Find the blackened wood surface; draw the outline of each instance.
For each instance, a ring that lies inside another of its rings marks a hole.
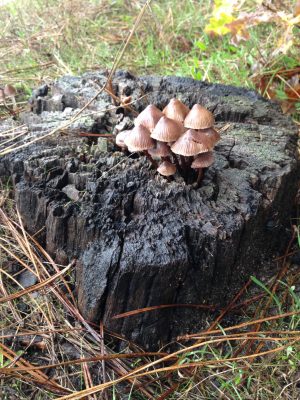
[[[87,115],[62,133],[3,158],[0,162],[0,175],[12,177],[18,206],[27,229],[32,233],[42,230],[38,237],[58,262],[63,263],[77,256],[76,286],[79,308],[87,320],[98,322],[101,318],[107,327],[149,348],[155,348],[180,334],[196,329],[203,320],[203,312],[186,308],[161,310],[113,321],[113,315],[148,306],[179,303],[208,304],[223,304],[252,273],[263,267],[263,261],[280,252],[286,244],[290,215],[297,187],[296,136],[297,130],[288,117],[282,115],[278,106],[264,100],[254,92],[241,88],[209,84],[179,77],[150,77],[136,78],[129,73],[120,71],[115,76],[113,86],[117,95],[131,95],[139,111],[152,102],[163,108],[170,98],[177,96],[189,106],[199,101],[213,112],[219,128],[231,123],[216,148],[216,163],[206,172],[202,187],[198,189],[185,183],[179,178],[170,183],[155,173],[144,158],[129,158],[121,153],[109,142],[107,152],[103,141],[98,145],[78,136],[79,132],[113,132],[117,123],[120,128],[129,127],[133,117],[114,112],[109,96],[104,93],[86,110]],[[105,73],[87,73],[82,77],[63,77],[50,88],[44,87],[36,91],[31,103],[33,112],[23,113],[20,123],[28,125],[31,136],[39,136],[73,116],[99,89],[105,81]],[[7,120],[2,126],[1,130],[18,123]]]

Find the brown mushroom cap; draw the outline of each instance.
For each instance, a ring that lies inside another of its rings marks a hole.
[[[150,131],[145,127],[141,125],[139,125],[134,127],[130,133],[131,134],[127,134],[124,140],[124,144],[128,147],[129,151],[133,152],[134,151],[141,151],[150,149],[154,147],[155,146],[155,142],[150,136]]]
[[[159,120],[163,115],[163,114],[155,105],[151,104],[150,104],[139,114],[135,120],[135,125],[141,125],[145,127],[152,132],[152,131]]]
[[[157,141],[156,146],[148,151],[151,156],[156,157],[167,157],[170,153],[170,148],[167,144],[163,142]]]
[[[16,91],[16,90],[12,85],[8,84],[7,83],[4,87],[4,92],[5,96],[9,97],[14,96],[15,96],[17,92]]]
[[[120,132],[116,135],[115,142],[116,140],[116,145],[122,148],[126,148],[127,147],[124,141],[126,137],[131,131],[129,130],[125,130]]]
[[[173,142],[177,140],[182,134],[184,131],[184,129],[182,125],[176,121],[165,116],[162,116],[156,125],[151,135],[151,137],[159,141],[166,142]]]
[[[195,142],[192,138],[191,132],[190,128],[186,133],[179,138],[172,146],[171,149],[175,154],[177,154],[185,156],[193,156],[198,154],[201,153],[207,152],[211,150],[211,148],[206,145],[202,143],[199,143]]]
[[[191,165],[191,168],[196,169],[202,168],[206,168],[213,164],[214,160],[214,157],[213,152],[205,152],[207,153],[202,153],[197,156]]]
[[[161,175],[166,176],[170,176],[175,174],[176,172],[176,166],[168,161],[165,161],[161,163],[157,169],[157,170]]]
[[[204,107],[198,104],[195,104],[184,120],[184,125],[186,128],[197,129],[204,129],[211,128],[214,124],[214,117],[212,113]]]
[[[209,129],[197,130],[190,130],[190,134],[192,138],[195,142],[202,143],[207,146],[211,148],[220,140],[220,134],[213,128],[207,128]]]
[[[189,112],[190,111],[188,107],[179,100],[175,98],[171,99],[167,106],[163,109],[163,113],[164,113],[166,117],[170,118],[178,122],[183,123],[185,118]]]

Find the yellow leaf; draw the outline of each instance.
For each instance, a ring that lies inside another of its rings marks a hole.
[[[236,7],[239,1],[236,0],[215,0],[213,12],[208,24],[205,28],[205,32],[210,34],[212,33],[218,35],[225,35],[231,31],[225,26],[235,20],[234,13],[236,11]]]

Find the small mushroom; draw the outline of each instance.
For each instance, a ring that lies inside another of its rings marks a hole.
[[[176,172],[176,166],[170,162],[168,161],[163,161],[156,170],[162,175],[168,177],[175,174]]]
[[[129,134],[126,135],[124,139],[124,143],[128,148],[129,152],[138,152],[142,151],[150,161],[155,168],[158,168],[156,163],[148,152],[148,150],[153,148],[155,146],[155,142],[150,136],[150,132],[147,128],[142,125],[136,125]]]
[[[185,159],[185,157],[189,157],[194,156],[200,153],[209,151],[212,149],[203,143],[197,143],[192,139],[191,130],[187,130],[171,147],[172,153],[180,155],[181,165],[185,175],[187,175],[189,167],[193,159]]]
[[[206,168],[213,164],[214,160],[214,157],[212,152],[206,152],[200,154],[196,157],[191,165],[191,168],[196,169],[198,169],[197,185],[199,186],[203,177],[203,168]]]
[[[213,148],[216,143],[220,140],[220,134],[213,128],[206,128],[208,129],[198,130],[190,130],[190,134],[193,140],[198,143],[202,143],[206,145],[210,148]]]
[[[214,124],[214,117],[212,113],[204,107],[199,104],[195,104],[184,120],[184,127],[197,130],[198,129],[204,129],[211,128]]]
[[[190,129],[187,131],[172,145],[171,150],[176,154],[178,154],[184,156],[194,156],[200,153],[202,153],[210,151],[212,149],[207,144],[203,143],[199,143],[193,140],[191,132],[192,130]]]
[[[156,146],[153,148],[148,150],[149,154],[153,157],[158,157],[163,159],[169,156],[171,152],[169,147],[166,143],[158,141],[157,140]]]
[[[130,132],[130,134],[126,135],[125,140],[124,138],[124,143],[126,146],[131,148],[135,151],[140,151],[147,150],[154,147],[155,146],[155,142],[154,141],[150,136],[150,131],[145,127],[141,125],[138,125],[133,128]]]
[[[16,90],[12,85],[8,84],[7,83],[4,87],[4,95],[7,97],[11,97],[13,106],[13,110],[17,110],[17,106],[15,98],[16,93],[17,94]]]
[[[192,168],[194,169],[203,168],[207,168],[212,165],[214,161],[214,157],[213,152],[210,151],[210,152],[201,153],[196,157],[191,165]]]
[[[159,119],[159,120],[154,129],[151,135],[152,138],[162,142],[167,142],[167,143],[176,141],[182,134],[184,130],[183,126],[179,123],[165,116],[164,116]]]
[[[163,109],[163,114],[164,112],[165,116],[183,124],[185,118],[189,112],[190,111],[188,107],[179,100],[175,98],[171,99],[167,106]]]
[[[141,125],[145,127],[152,132],[155,126],[163,115],[163,114],[155,105],[151,104],[150,104],[139,114],[135,120],[135,124],[136,126]]]
[[[120,147],[124,150],[127,148],[126,143],[125,145],[124,141],[126,137],[131,131],[129,130],[125,130],[120,132],[116,135],[115,141],[116,139],[116,145]]]

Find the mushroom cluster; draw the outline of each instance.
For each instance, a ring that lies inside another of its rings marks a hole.
[[[198,171],[197,180],[199,186],[203,176],[203,169],[208,167],[213,163],[214,159],[212,151],[214,146],[220,139],[219,133],[213,128],[214,122],[213,114],[208,110],[199,104],[195,104],[191,110],[179,100],[174,97],[161,112],[154,104],[148,105],[138,116],[134,122],[134,129],[120,132],[116,137],[116,144],[124,150],[131,152],[143,152],[160,174],[164,176],[168,179],[177,172],[189,183],[196,177],[194,171]]]

